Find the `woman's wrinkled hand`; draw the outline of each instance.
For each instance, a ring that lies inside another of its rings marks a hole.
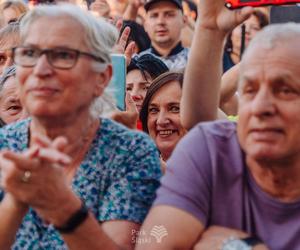
[[[14,197],[14,200],[18,201],[20,206],[26,204],[34,208],[40,215],[44,219],[51,222],[57,220],[58,212],[58,208],[69,201],[77,202],[78,198],[73,193],[70,187],[64,172],[64,168],[68,166],[72,161],[70,157],[63,152],[67,144],[67,140],[61,137],[59,137],[52,141],[44,136],[38,136],[34,135],[32,146],[27,150],[21,153],[9,151],[2,151],[0,154],[1,184],[5,191]]]

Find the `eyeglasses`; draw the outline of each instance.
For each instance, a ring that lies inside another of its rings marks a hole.
[[[48,63],[54,68],[61,69],[69,69],[73,68],[76,64],[78,60],[79,56],[84,56],[89,57],[101,63],[105,63],[103,59],[92,54],[73,49],[65,48],[46,49],[42,50],[37,48],[31,47],[16,47],[12,49],[12,57],[15,64],[24,67],[34,67],[40,57],[44,54],[46,55]]]

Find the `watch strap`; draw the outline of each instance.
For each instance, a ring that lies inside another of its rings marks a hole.
[[[54,226],[55,229],[64,234],[71,233],[87,219],[89,211],[84,202],[85,201],[81,201],[81,206],[67,221],[64,225],[60,226]]]
[[[252,236],[250,236],[248,237],[240,239],[247,244],[249,246],[253,247],[260,244],[264,244],[262,240],[261,241],[258,237]]]

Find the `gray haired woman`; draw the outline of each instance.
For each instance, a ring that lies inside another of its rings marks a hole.
[[[21,21],[21,45],[13,49],[13,59],[17,66],[16,73],[21,102],[28,112],[31,118],[0,129],[0,162],[1,176],[0,199],[0,249],[117,249],[122,248],[133,249],[135,241],[131,232],[138,230],[152,203],[161,174],[158,154],[154,144],[146,135],[128,129],[106,118],[99,118],[99,114],[95,113],[94,107],[111,78],[112,72],[110,53],[112,45],[108,38],[113,32],[117,40],[117,33],[113,26],[92,16],[75,6],[63,5],[59,6],[39,6],[30,11]]]

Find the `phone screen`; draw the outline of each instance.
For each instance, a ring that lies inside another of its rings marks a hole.
[[[111,81],[108,86],[115,97],[117,108],[123,111],[124,111],[126,107],[125,106],[126,86],[126,59],[124,55],[122,54],[112,54],[111,56],[112,60],[113,74]]]
[[[239,8],[246,6],[251,6],[256,7],[268,5],[278,5],[293,4],[300,3],[300,0],[226,0],[225,2],[225,6],[230,9],[234,9]]]

